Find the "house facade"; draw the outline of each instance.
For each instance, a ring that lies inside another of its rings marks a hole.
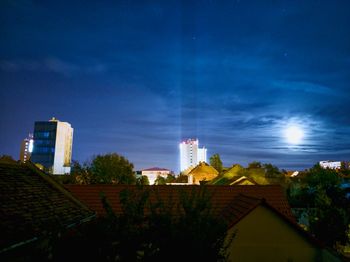
[[[163,168],[155,167],[151,167],[153,168],[143,169],[141,173],[142,176],[146,176],[148,178],[150,185],[156,184],[155,183],[156,179],[160,176],[160,177],[167,178],[168,175],[171,174],[171,171],[167,169]]]

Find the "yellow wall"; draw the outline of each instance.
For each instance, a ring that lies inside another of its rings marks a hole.
[[[217,174],[213,174],[202,172],[197,172],[193,173],[193,182],[196,184],[200,184],[200,181],[209,181],[217,177],[218,176]]]
[[[314,261],[321,256],[317,248],[310,243],[302,236],[290,225],[271,210],[263,206],[259,206],[228,231],[231,235],[236,230],[236,235],[233,240],[228,251],[230,252],[229,261],[279,261],[291,261],[295,262],[300,261]]]

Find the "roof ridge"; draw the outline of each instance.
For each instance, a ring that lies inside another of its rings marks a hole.
[[[79,206],[85,209],[93,212],[92,210],[85,205],[68,191],[65,187],[49,176],[43,171],[38,168],[35,164],[30,161],[29,161],[23,165],[24,169],[26,167],[37,174],[49,184],[55,188],[57,190],[62,193],[72,201]]]

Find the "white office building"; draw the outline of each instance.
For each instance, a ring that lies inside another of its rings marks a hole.
[[[179,146],[180,152],[180,170],[181,172],[189,168],[190,167],[195,167],[200,162],[206,162],[207,160],[207,150],[205,147],[201,148],[199,148],[199,143],[198,139],[189,139],[182,141]]]
[[[34,146],[32,155],[31,160],[34,163],[39,164],[43,166],[44,170],[52,174],[69,174],[71,169],[72,146],[73,138],[73,129],[70,124],[66,122],[62,122],[54,118],[50,119],[52,120],[46,121],[35,122],[34,133]]]
[[[204,146],[203,148],[198,148],[197,154],[198,160],[198,162],[207,162],[207,150]]]

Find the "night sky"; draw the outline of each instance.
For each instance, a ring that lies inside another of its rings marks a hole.
[[[185,138],[199,138],[200,145],[208,147],[208,156],[218,152],[226,166],[236,163],[244,165],[252,161],[270,162],[284,169],[302,169],[310,167],[320,160],[350,160],[350,1],[304,1],[207,1],[122,1],[55,1],[3,0],[0,4],[0,154],[9,154],[18,160],[21,140],[33,131],[35,121],[49,120],[52,116],[71,123],[74,129],[73,160],[86,161],[94,154],[116,152],[127,157],[139,169],[157,166],[179,171],[179,154],[178,143]],[[297,126],[304,131],[304,138],[298,144],[290,144],[285,137],[286,127]]]

